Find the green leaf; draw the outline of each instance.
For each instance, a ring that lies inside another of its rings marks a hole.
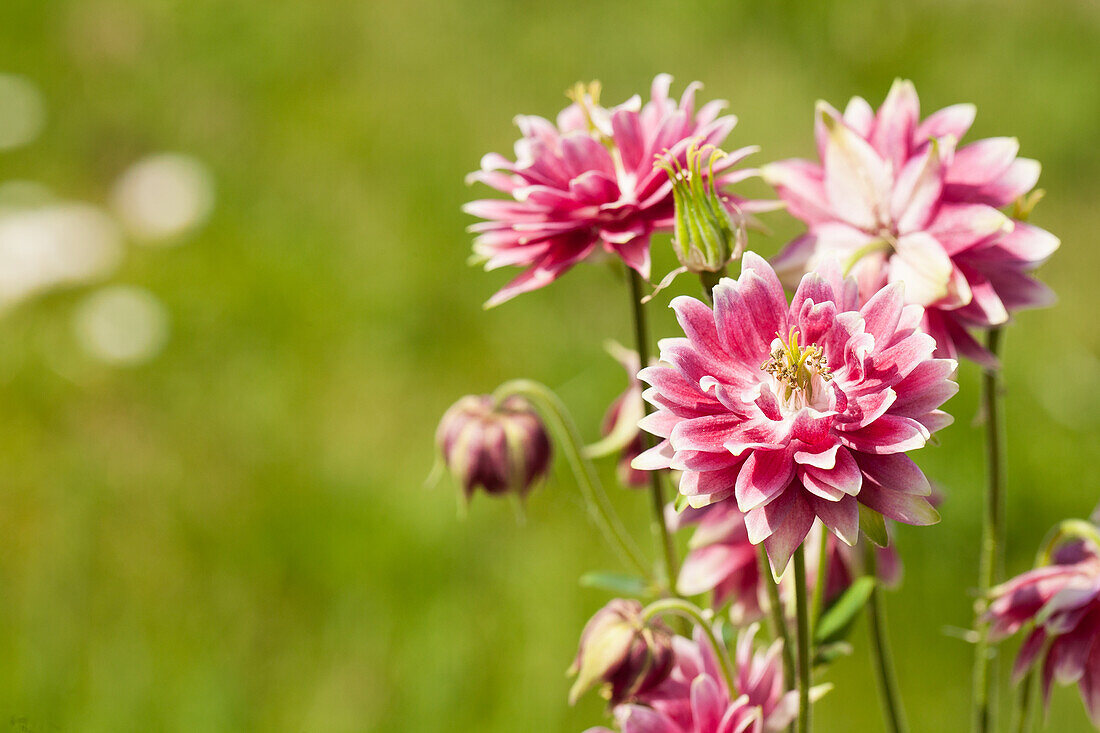
[[[876,579],[868,576],[864,576],[857,579],[823,614],[816,625],[814,637],[817,644],[825,645],[841,640],[846,636],[857,616],[869,599],[876,583]]]
[[[861,530],[872,543],[880,547],[886,547],[889,543],[889,537],[887,533],[885,521],[883,517],[880,513],[869,508],[862,504],[859,504],[859,525]]]
[[[649,586],[645,579],[635,576],[619,573],[603,571],[592,571],[581,576],[580,585],[584,587],[595,588],[629,596],[644,596],[648,594]]]

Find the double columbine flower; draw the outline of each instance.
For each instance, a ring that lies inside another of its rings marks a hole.
[[[958,390],[950,378],[956,367],[954,360],[933,358],[935,340],[917,329],[924,313],[918,305],[905,305],[901,284],[886,286],[860,308],[856,281],[842,278],[835,264],[804,276],[789,307],[778,278],[766,261],[747,251],[739,280],[724,279],[713,289],[714,307],[684,296],[671,302],[686,337],[660,341],[662,366],[643,369],[638,376],[653,387],[643,394],[658,410],[641,421],[641,426],[663,440],[634,460],[634,466],[646,470],[673,468],[683,472],[679,488],[694,508],[732,498],[743,513],[750,542],[765,543],[774,571],[779,574],[818,518],[848,545],[859,537],[859,504],[899,522],[922,525],[938,522],[938,514],[927,501],[931,485],[905,452],[922,447],[934,432],[953,420],[937,408]]]
[[[690,143],[720,145],[736,124],[736,117],[719,115],[727,103],[715,100],[695,110],[696,83],[689,85],[678,104],[667,96],[672,78],[664,73],[654,78],[650,100],[643,106],[637,96],[609,110],[599,104],[599,84],[579,85],[571,94],[574,102],[559,114],[556,124],[537,116],[518,116],[516,122],[524,136],[515,144],[515,163],[495,153],[483,157],[480,170],[468,176],[511,196],[512,200],[477,200],[464,206],[466,212],[488,220],[469,227],[476,234],[474,252],[488,270],[508,265],[528,268],[487,302],[491,306],[550,283],[574,265],[601,250],[617,256],[647,280],[650,275],[649,244],[651,233],[672,231],[674,220],[673,186],[664,170],[654,168],[655,157],[665,153],[683,167]],[[732,168],[756,148],[744,148],[721,158],[710,172],[712,186],[720,188],[748,177],[752,171],[736,171]],[[747,202],[729,195],[728,200],[746,212],[773,208],[770,202]]]
[[[1056,680],[1063,685],[1077,683],[1090,718],[1095,726],[1100,727],[1100,546],[1088,539],[1073,539],[1057,548],[1053,555],[1052,564],[1029,571],[993,589],[986,620],[991,622],[991,639],[995,641],[1015,633],[1029,623],[1035,626],[1022,645],[1014,667],[1013,676],[1017,682],[1043,657],[1042,678],[1044,701],[1049,702],[1052,682]]]
[[[542,420],[526,400],[514,394],[499,403],[490,395],[470,395],[460,399],[444,415],[437,430],[437,443],[443,462],[461,486],[466,501],[478,487],[492,495],[512,493],[524,496],[548,472],[551,456],[551,444]]]
[[[675,516],[671,527],[676,528],[690,524],[696,526],[678,576],[677,592],[686,597],[713,591],[712,607],[718,609],[730,602],[730,620],[739,625],[763,618],[766,595],[755,546],[750,542],[743,515],[732,501],[723,501],[700,509],[686,509]],[[826,606],[838,598],[863,570],[858,550],[838,541],[831,534],[827,539],[827,573],[823,599]],[[894,547],[876,548],[878,577],[884,584],[893,585],[900,581],[901,563]],[[807,581],[810,591],[816,585],[821,559],[819,555],[821,524],[816,522],[807,538]],[[779,587],[781,597],[786,601],[793,600],[793,576],[789,571],[782,576]]]
[[[953,357],[959,354],[991,366],[995,359],[966,331],[970,327],[985,328],[1005,323],[1013,310],[1051,304],[1053,293],[1026,274],[1047,259],[1059,245],[1058,239],[1040,228],[1010,218],[1000,211],[1032,190],[1041,170],[1037,161],[1017,158],[1018,142],[1011,138],[983,139],[956,150],[956,145],[972,124],[976,109],[968,103],[947,107],[920,121],[919,99],[910,81],[897,81],[877,114],[862,97],[853,98],[842,115],[825,102],[818,103],[815,130],[821,164],[805,160],[788,160],[764,166],[762,173],[787,205],[790,213],[807,224],[808,233],[790,243],[775,260],[776,270],[793,281],[828,257],[837,257],[858,279],[864,300],[886,283],[905,282],[907,301],[926,307],[924,329],[937,340],[940,355]]]
[[[737,690],[729,690],[720,671],[712,648],[697,628],[694,640],[677,636],[672,641],[674,664],[666,679],[650,690],[634,697],[630,703],[617,706],[613,711],[616,722],[623,733],[778,733],[789,725],[798,711],[798,693],[784,689],[781,657],[782,641],[776,641],[765,651],[754,650],[754,639],[759,626],[752,625],[739,633],[735,653],[736,670],[733,681]],[[611,733],[606,727],[591,728],[585,733]],[[814,698],[826,689],[822,687],[815,690]]]

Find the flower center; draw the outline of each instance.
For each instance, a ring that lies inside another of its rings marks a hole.
[[[791,328],[785,343],[779,333],[774,341],[770,358],[760,368],[775,379],[778,389],[777,396],[785,407],[796,410],[808,406],[817,409],[822,409],[828,406],[827,394],[824,388],[825,383],[831,380],[832,376],[823,351],[816,343],[804,347],[799,345],[799,333],[795,328]]]

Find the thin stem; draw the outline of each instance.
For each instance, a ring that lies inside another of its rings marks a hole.
[[[824,603],[825,590],[827,585],[829,560],[828,555],[828,546],[829,532],[827,528],[822,525],[819,549],[817,569],[817,576],[811,603],[811,627],[816,631],[818,621],[820,617]]]
[[[506,382],[493,393],[496,399],[501,400],[513,394],[525,397],[535,405],[558,438],[558,442],[575,476],[591,517],[622,561],[644,577],[648,577],[647,563],[609,501],[595,468],[582,452],[583,441],[577,428],[564,405],[554,392],[545,386],[532,380],[519,379]]]
[[[1000,550],[1003,543],[1004,523],[1004,510],[1002,456],[1002,430],[999,413],[1000,382],[998,369],[985,368],[982,378],[982,396],[986,425],[986,453],[988,476],[984,511],[978,585],[979,600],[976,604],[975,626],[978,632],[978,641],[975,647],[973,682],[973,726],[976,733],[987,733],[995,729],[993,720],[996,667],[993,663],[997,649],[989,643],[989,624],[982,620],[986,598],[999,576]],[[1002,333],[1001,328],[993,327],[987,333],[987,349],[996,357],[999,351]]]
[[[663,564],[670,593],[675,594],[675,582],[678,572],[675,546],[665,518],[665,506],[666,502],[661,471],[649,471],[649,477],[653,516],[653,532],[663,554]],[[641,276],[634,270],[629,268],[630,293],[635,333],[635,345],[639,358],[639,363],[643,368],[649,365],[649,339],[645,308],[641,302],[642,294],[642,285]],[[654,444],[654,437],[647,432],[643,431],[646,448],[652,448]],[[653,410],[647,401],[644,406],[647,415]]]
[[[875,549],[870,542],[864,542],[864,553],[865,573],[876,581],[872,589],[867,608],[869,634],[874,665],[885,722],[889,733],[907,733],[908,729],[902,704],[886,631],[885,615],[881,593],[881,587],[877,580]]]
[[[678,598],[666,598],[655,601],[645,608],[642,614],[642,622],[646,621],[657,615],[668,613],[674,613],[695,623],[703,630],[712,648],[732,699],[738,697],[738,692],[732,672],[732,668],[725,645],[720,642],[712,627],[712,623],[700,608],[685,600]]]
[[[1018,705],[1019,715],[1016,729],[1017,733],[1028,733],[1031,728],[1031,710],[1033,694],[1032,691],[1035,673],[1033,668],[1026,675],[1019,687],[1018,700]]]
[[[800,545],[793,554],[796,607],[798,658],[798,686],[799,698],[798,729],[799,733],[811,733],[811,714],[809,694],[811,683],[810,634],[808,614],[807,587],[804,546]]]
[[[795,661],[794,653],[789,636],[784,609],[780,598],[778,585],[773,578],[764,545],[760,544],[758,548],[758,561],[761,583],[765,586],[768,596],[771,630],[773,639],[782,639],[783,643],[782,647],[783,667],[785,690],[794,690]]]

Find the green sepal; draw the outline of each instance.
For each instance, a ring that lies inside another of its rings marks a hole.
[[[680,513],[689,507],[689,500],[688,496],[680,493],[678,493],[674,503],[674,508],[676,513]]]
[[[858,507],[859,513],[859,525],[860,529],[872,543],[880,547],[887,547],[889,544],[889,539],[884,518],[880,513],[869,508],[860,503]]]
[[[852,584],[822,615],[816,624],[814,638],[817,645],[824,646],[845,639],[856,618],[870,598],[875,586],[876,578],[864,576],[855,580]]]

